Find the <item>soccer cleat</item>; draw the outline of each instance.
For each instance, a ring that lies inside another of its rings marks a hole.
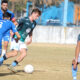
[[[11,65],[7,68],[14,73],[18,72],[16,71],[18,70],[14,70],[16,69]]]

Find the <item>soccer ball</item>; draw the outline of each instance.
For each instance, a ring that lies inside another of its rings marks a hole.
[[[29,64],[24,67],[24,71],[27,73],[33,73],[34,69],[34,67],[30,64]]]

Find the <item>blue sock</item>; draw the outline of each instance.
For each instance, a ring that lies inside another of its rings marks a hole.
[[[4,58],[2,56],[0,59],[0,62],[3,62],[4,60]]]
[[[0,67],[3,63],[3,61],[7,59],[6,56],[7,55],[5,55],[1,57],[0,60]]]
[[[16,61],[17,60],[13,61],[11,65],[14,67],[17,66],[18,62]]]
[[[7,59],[6,56],[7,55],[5,55],[1,57],[0,60],[1,61],[3,61]]]
[[[72,66],[72,76],[74,80],[76,80],[77,74],[77,66],[75,70],[73,67],[73,64]]]

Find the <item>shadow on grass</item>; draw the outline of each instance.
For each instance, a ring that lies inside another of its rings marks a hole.
[[[10,66],[12,64],[2,64],[5,66]],[[18,64],[17,66],[22,66]]]
[[[0,77],[11,75],[15,75],[17,74],[11,72],[9,73],[0,73]]]
[[[25,72],[22,70],[17,71],[19,72],[13,73],[14,72],[6,73],[1,73],[0,71],[0,77],[12,75],[17,75],[24,76],[21,74],[17,74],[20,72]]]

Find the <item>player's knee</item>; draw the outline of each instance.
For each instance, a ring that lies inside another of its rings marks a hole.
[[[24,49],[20,50],[20,51],[23,56],[24,56],[28,55],[26,53],[26,51],[27,50]]]
[[[27,56],[26,55],[25,51],[23,54],[22,52],[23,57]]]
[[[8,43],[4,43],[4,46],[5,48],[8,47]]]
[[[13,54],[14,52],[13,56],[17,56],[18,52],[17,54],[17,50],[16,52],[14,49]]]

